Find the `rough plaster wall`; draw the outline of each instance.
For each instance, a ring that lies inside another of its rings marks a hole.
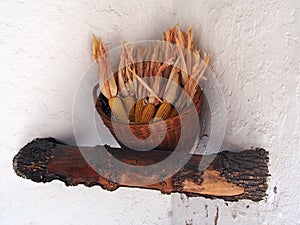
[[[89,0],[69,1],[1,0],[0,5],[0,96],[1,101],[0,114],[1,121],[0,134],[0,224],[106,224],[170,224],[169,212],[170,208],[170,196],[162,195],[154,191],[122,189],[112,193],[103,190],[99,187],[87,188],[80,186],[66,188],[62,182],[54,182],[47,184],[38,184],[21,178],[15,175],[12,166],[12,158],[22,146],[36,137],[45,137],[52,136],[61,139],[70,144],[74,144],[72,125],[71,120],[72,104],[75,91],[82,74],[88,67],[92,61],[91,52],[91,37],[93,32],[102,36],[105,42],[110,42],[110,48],[119,45],[122,40],[132,41],[159,37],[163,29],[170,25],[172,6],[170,1],[139,1],[135,0],[123,1]]]
[[[242,149],[254,146],[260,146],[266,148],[270,153],[270,183],[267,200],[257,203],[243,201],[226,205],[224,201],[199,199],[182,199],[177,195],[172,195],[173,217],[172,224],[296,224],[300,224],[299,166],[300,162],[300,99],[299,29],[299,1],[285,1],[275,0],[263,1],[259,0],[249,1],[219,0],[208,1],[202,0],[189,0],[184,2],[175,0],[173,5],[177,20],[185,27],[192,24],[197,32],[195,36],[200,36],[197,43],[213,55],[212,63],[223,92],[227,109],[227,125],[223,148]]]

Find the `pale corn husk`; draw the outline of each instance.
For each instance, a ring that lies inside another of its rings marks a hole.
[[[180,63],[179,63],[181,71],[181,85],[185,85],[185,84],[188,80],[188,70],[186,66],[185,57],[185,56],[187,53],[186,49],[188,46],[188,34],[182,31],[179,24],[177,24],[177,34],[175,37],[176,44],[179,46],[177,48],[178,56],[180,59]]]
[[[165,69],[169,67],[169,66],[174,64],[173,59],[174,61],[174,58],[170,58],[165,62],[158,68],[155,76],[154,77],[153,91],[159,96],[163,96],[164,91],[165,93],[165,89],[167,82],[164,80],[166,79],[162,79],[163,75],[162,74]],[[150,95],[149,99],[149,103],[151,103],[156,105],[160,102],[152,95]]]
[[[175,27],[171,29],[164,33],[165,49],[165,60],[176,56],[176,54],[172,46],[175,42],[174,36],[176,32],[176,27]],[[172,66],[168,66],[163,72],[163,77],[167,79],[168,79],[170,73],[172,69]]]
[[[193,28],[190,26],[189,25],[188,31],[188,35],[187,48],[188,50],[193,51],[194,49],[193,34]]]
[[[155,48],[151,57],[150,67],[149,74],[149,79],[151,88],[153,92],[151,93],[150,92],[148,103],[150,104],[154,104],[156,103],[155,101],[156,97],[152,94],[153,93],[155,93],[157,95],[158,95],[159,87],[159,82],[155,82],[158,80],[156,74],[158,71],[161,65],[161,64],[159,61],[159,57],[161,45],[161,41],[157,41],[157,44]]]
[[[124,102],[124,107],[127,114],[128,112],[129,116],[132,109],[133,107],[134,109],[135,102],[135,98],[132,96],[126,96],[124,99],[123,104]]]
[[[152,47],[151,42],[144,51],[143,56],[143,77],[148,77],[150,72],[150,67],[151,61],[150,63],[152,52]]]
[[[137,46],[135,49],[135,53],[134,55],[136,64],[135,62],[135,64],[136,74],[140,77],[144,76],[143,75],[143,47],[141,46]],[[142,85],[141,85],[137,82],[136,81],[135,88],[135,95],[136,99],[140,99],[144,97],[143,94],[144,89]]]
[[[97,37],[93,34],[93,37],[92,50],[94,60],[97,61],[98,59],[99,50],[97,49],[99,49],[99,45]]]
[[[159,60],[159,56],[161,47],[161,42],[159,41],[158,40],[155,49],[154,47],[153,53],[151,57],[149,74],[150,77],[153,78],[152,80],[151,78],[152,82],[154,79],[154,77],[152,77],[156,74],[157,66],[157,64],[159,69],[161,63],[157,60]],[[152,86],[152,83],[151,84]]]
[[[95,35],[93,37],[93,43],[92,48],[94,59],[97,62],[98,66],[98,70],[99,86],[104,96],[108,99],[117,95],[117,87],[114,76],[112,74],[110,65],[108,51],[107,47],[103,44],[101,38],[97,39]]]
[[[131,71],[133,75],[142,86],[151,94],[160,102],[162,102],[162,100],[158,97],[147,83],[137,75],[134,71],[130,70]]]
[[[135,84],[133,82],[135,78],[133,76],[131,72],[130,70],[129,72],[129,68],[135,72],[135,68],[134,64],[135,62],[133,56],[133,47],[131,44],[127,43],[124,44],[126,56],[125,59],[126,69],[127,87],[128,91],[131,96],[134,95],[134,86]]]
[[[185,60],[184,56],[183,49],[179,47],[178,50],[178,56],[180,60],[179,63],[181,71],[180,70],[181,74],[181,85],[183,85],[184,86],[187,82],[189,78],[188,71]]]
[[[129,94],[126,86],[125,77],[126,70],[125,69],[125,50],[124,45],[122,45],[121,52],[120,60],[119,64],[118,73],[118,85],[119,91],[121,96],[128,96]]]
[[[193,82],[189,89],[189,93],[191,97],[192,98],[193,98],[196,91],[196,88],[198,84],[199,84],[201,80],[205,79],[204,74],[204,73],[206,70],[210,59],[210,55],[204,52],[204,59],[200,61],[198,66],[192,74],[192,78],[196,81],[194,82]]]
[[[188,32],[187,48],[186,57],[186,64],[187,74],[191,75],[192,69],[192,58],[194,49],[193,36],[193,31],[192,27],[189,27]]]
[[[148,87],[150,84],[150,77],[149,79],[150,73],[150,66],[151,62],[150,62],[152,54],[152,44],[150,43],[145,50],[143,54],[143,74],[142,78],[147,78],[145,79],[146,81],[144,82],[148,82]],[[149,91],[141,84],[144,87],[142,96],[144,97],[148,96]]]
[[[177,30],[176,28],[177,32],[177,35],[175,35],[175,41],[177,45],[182,46],[185,48],[189,47],[187,45],[188,41],[187,43],[188,35],[183,31],[182,31],[179,24],[177,24],[176,26]]]
[[[129,44],[125,42],[122,45],[120,63],[119,62],[118,80],[119,88],[121,96],[124,98],[123,105],[125,109],[126,114],[129,115],[129,120],[133,118],[130,114],[132,108],[134,107],[135,101],[134,95],[136,87],[135,88],[135,83],[133,82],[133,78],[130,71],[128,70],[134,65],[130,65],[134,62],[133,57],[133,47]],[[132,69],[135,70],[135,68]]]
[[[178,58],[173,67],[168,80],[163,97],[163,99],[172,104],[175,102],[177,97],[178,91],[180,87],[179,81],[179,77],[178,73],[179,71],[178,66],[179,62],[179,58]]]

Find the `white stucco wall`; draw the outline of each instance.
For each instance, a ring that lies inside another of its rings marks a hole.
[[[266,148],[270,153],[270,171],[271,175],[267,200],[256,203],[245,201],[226,204],[221,200],[187,199],[181,200],[179,196],[172,196],[173,224],[182,224],[186,222],[194,224],[214,224],[217,210],[219,210],[218,224],[300,224],[300,197],[299,193],[300,175],[299,169],[300,161],[300,101],[299,32],[299,1],[282,1],[274,0],[266,1],[256,0],[252,1],[216,0],[211,1],[199,0],[187,0],[184,5],[180,0],[174,0],[174,7],[177,20],[184,26],[193,25],[199,36],[198,44],[212,54],[215,72],[223,92],[227,108],[227,126],[223,148],[235,149],[248,148],[252,146],[258,146]],[[273,193],[276,188],[278,193]]]
[[[299,49],[299,16],[296,12],[296,4],[299,12],[299,1],[281,1],[277,0],[263,1],[204,0],[170,1],[97,1],[93,0],[77,1],[11,1],[5,0],[0,3],[0,96],[1,101],[0,114],[1,121],[0,132],[0,224],[83,224],[127,224],[214,224],[218,207],[219,214],[216,224],[300,224],[299,170],[300,156],[300,99],[299,54]],[[92,61],[90,50],[90,39],[93,32],[101,35],[106,43],[111,47],[118,46],[123,39],[128,41],[159,38],[162,31],[179,21],[185,27],[193,25],[201,47],[212,53],[214,67],[225,98],[227,109],[227,129],[223,148],[239,149],[254,146],[261,146],[270,151],[270,186],[267,200],[257,203],[242,201],[226,205],[224,201],[199,198],[187,198],[178,194],[162,195],[155,191],[122,188],[112,193],[103,190],[99,187],[87,188],[80,186],[66,188],[63,183],[56,181],[46,184],[37,184],[16,176],[12,168],[12,158],[22,146],[36,137],[55,137],[74,145],[71,117],[73,97],[80,78]],[[277,193],[273,192],[276,185]]]

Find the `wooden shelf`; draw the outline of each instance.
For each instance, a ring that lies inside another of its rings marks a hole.
[[[167,175],[163,174],[165,170],[163,169],[155,175],[160,176],[166,176],[167,178],[159,182],[150,183],[146,184],[139,181],[144,180],[151,181],[148,172],[130,169],[133,168],[151,165],[161,161],[169,156],[173,152],[155,150],[142,152],[135,151],[127,149],[111,148],[107,146],[84,147],[84,152],[75,146],[69,146],[59,142],[52,138],[36,139],[22,148],[13,159],[13,166],[16,173],[20,176],[36,182],[49,182],[53,180],[61,180],[68,186],[83,184],[89,187],[91,186],[98,185],[107,190],[111,191],[115,190],[119,187],[128,187],[152,189],[158,190],[164,193],[169,194],[175,192],[184,193],[189,196],[202,196],[210,198],[220,198],[229,201],[235,201],[241,199],[250,199],[254,201],[260,201],[266,196],[268,171],[268,152],[260,148],[243,151],[236,153],[226,151],[218,153],[208,168],[203,171],[199,171],[199,164],[201,160],[205,160],[211,156],[191,155],[187,163],[174,174]],[[122,170],[116,170],[112,162],[112,157],[121,161],[129,166]],[[175,154],[175,158],[180,161],[183,156],[180,152]],[[165,169],[175,165],[165,165]]]

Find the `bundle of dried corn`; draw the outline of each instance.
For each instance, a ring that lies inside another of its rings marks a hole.
[[[123,105],[122,101],[118,95],[118,88],[116,83],[115,78],[112,73],[109,59],[108,50],[106,46],[104,46],[101,39],[97,39],[94,35],[93,39],[93,43],[92,50],[94,58],[98,65],[98,72],[99,84],[101,91],[101,92],[108,100],[110,108],[112,112],[116,119],[122,120],[126,120],[127,119],[126,112]]]
[[[101,40],[94,37],[93,46],[93,52],[94,58],[98,65],[99,84],[101,88],[101,92],[108,100],[113,117],[113,119],[124,122],[130,122],[134,124],[154,122],[162,119],[165,120],[182,112],[191,106],[194,95],[200,82],[205,79],[204,74],[209,62],[210,56],[203,51],[197,50],[194,45],[192,28],[190,26],[186,34],[178,24],[164,33],[163,41],[157,41],[154,46],[149,44],[145,49],[140,45],[134,46],[125,42],[122,45],[118,71],[114,77],[110,67],[109,58],[107,48],[103,44]]]

